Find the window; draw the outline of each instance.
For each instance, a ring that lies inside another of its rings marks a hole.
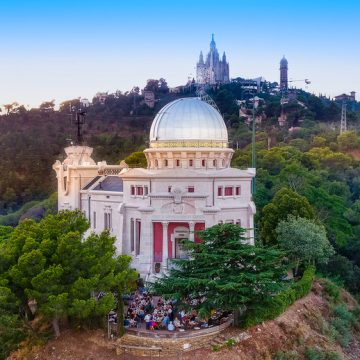
[[[216,167],[217,165],[217,164],[216,160],[213,160],[213,166]]]
[[[148,186],[144,186],[144,195],[147,196],[148,194]]]
[[[179,167],[180,165],[180,161],[178,158],[176,161],[176,166]]]
[[[111,213],[104,213],[104,229],[111,230]]]
[[[202,161],[202,167],[205,167],[206,163],[204,159]]]
[[[228,187],[225,187],[224,195],[227,196],[232,196],[233,194],[233,187],[232,187],[226,186]]]
[[[237,219],[235,223],[237,225],[241,226],[241,220],[239,219]]]
[[[158,161],[159,160],[155,159],[155,167],[158,167]]]
[[[173,186],[168,186],[168,192],[171,193],[172,187]]]
[[[223,158],[222,163],[222,167],[225,167],[225,160]]]
[[[94,210],[93,215],[93,227],[95,230],[96,226],[96,213]]]
[[[240,186],[236,186],[236,194],[237,196],[241,195],[241,187]]]
[[[189,162],[189,166],[192,167],[193,165],[193,159],[190,159]]]
[[[130,223],[130,242],[131,252],[134,252],[135,247],[134,244],[134,220],[135,219],[131,218]]]
[[[131,195],[135,195],[135,186],[131,185]]]
[[[220,185],[218,188],[218,196],[222,196],[223,192],[223,189]]]
[[[166,158],[164,161],[164,166],[167,167],[168,167],[168,161]]]
[[[190,193],[194,193],[194,186],[189,186],[188,189],[189,194]]]
[[[136,235],[135,252],[136,255],[139,255],[140,253],[140,248],[141,230],[141,221],[137,219],[136,222],[136,227],[135,231]]]
[[[143,194],[143,187],[141,186],[137,186],[136,189],[136,193],[138,196],[142,196]]]

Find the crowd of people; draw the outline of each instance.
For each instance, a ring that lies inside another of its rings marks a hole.
[[[160,297],[154,296],[146,291],[144,292],[138,290],[129,300],[125,316],[124,324],[126,328],[139,328],[144,327],[148,330],[164,330],[173,331],[177,330],[182,331],[193,329],[197,330],[203,328],[214,326],[226,321],[228,314],[214,311],[211,317],[202,320],[195,309],[188,311],[179,308],[175,300],[166,300]],[[188,303],[194,306],[197,301],[193,299]]]

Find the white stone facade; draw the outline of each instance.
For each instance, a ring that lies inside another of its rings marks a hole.
[[[58,160],[54,165],[58,180],[59,209],[72,209],[79,208],[85,213],[91,224],[91,230],[98,233],[107,228],[116,238],[116,246],[119,253],[132,255],[134,267],[145,277],[154,273],[165,271],[169,265],[169,259],[186,256],[181,245],[184,238],[199,242],[197,231],[221,223],[234,223],[248,229],[249,242],[253,243],[253,231],[255,206],[252,200],[251,185],[255,173],[254,169],[241,170],[229,167],[233,151],[227,145],[227,131],[220,114],[208,104],[196,98],[188,98],[168,104],[166,118],[160,112],[154,120],[150,136],[150,148],[144,151],[148,162],[148,168],[129,168],[124,164],[117,166],[110,166],[103,162],[96,164],[90,159],[91,149],[86,147],[70,147],[66,149],[68,157],[62,164]],[[214,121],[215,117],[220,117],[220,121]]]

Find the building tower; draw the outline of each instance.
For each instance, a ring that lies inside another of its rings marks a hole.
[[[212,34],[212,38],[210,44],[210,50],[204,62],[203,52],[200,52],[199,60],[196,65],[196,76],[198,84],[206,84],[213,85],[217,84],[226,83],[230,81],[229,72],[229,65],[224,51],[222,58],[220,58],[216,45],[214,38],[214,34]]]
[[[284,55],[280,62],[280,90],[282,91],[286,91],[288,88],[288,62]]]

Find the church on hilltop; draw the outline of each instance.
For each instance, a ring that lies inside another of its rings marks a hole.
[[[147,168],[130,168],[123,162],[118,165],[109,165],[104,162],[95,163],[91,157],[93,148],[85,146],[70,146],[65,149],[67,157],[62,163],[58,159],[53,166],[57,176],[58,186],[58,209],[79,209],[84,212],[90,223],[90,230],[99,233],[106,229],[116,238],[117,253],[131,255],[133,267],[145,278],[166,271],[170,265],[169,259],[187,257],[183,247],[184,238],[196,242],[200,241],[197,231],[222,223],[234,223],[248,229],[248,242],[254,244],[254,221],[255,207],[252,197],[252,180],[255,175],[255,169],[250,168],[242,170],[230,167],[230,163],[234,152],[228,145],[228,132],[221,114],[208,103],[196,97],[177,99],[164,106],[156,115],[151,126],[149,148],[144,151],[147,161]]]
[[[207,84],[212,85],[226,83],[230,81],[229,70],[229,63],[227,62],[225,52],[223,53],[221,61],[214,39],[214,34],[212,34],[212,39],[210,43],[210,50],[207,56],[205,62],[202,51],[200,53],[199,60],[196,65],[196,80],[198,84]]]

